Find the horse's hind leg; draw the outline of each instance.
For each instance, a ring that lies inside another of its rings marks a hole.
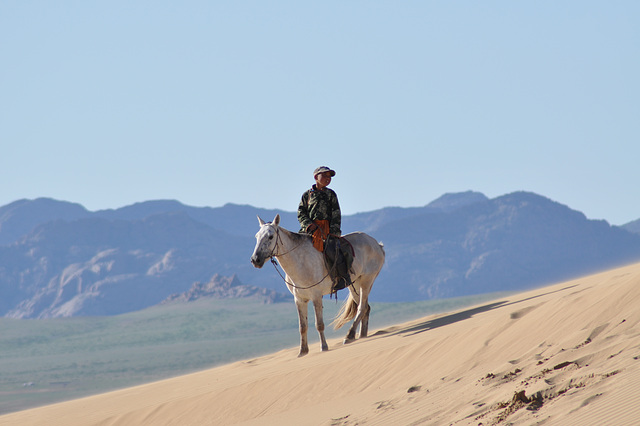
[[[322,351],[328,351],[328,346],[325,337],[324,331],[325,327],[323,319],[323,311],[322,298],[316,299],[313,300],[314,310],[315,308],[316,327],[317,331],[318,331],[321,343]]]
[[[369,304],[367,304],[367,308],[361,322],[360,329],[360,338],[366,338],[368,334],[369,317],[371,310],[371,308]]]
[[[361,332],[360,337],[366,337],[368,332],[368,316],[370,311],[370,307],[368,303],[368,292],[366,288],[360,287],[360,299],[358,305],[357,312],[352,325],[343,343],[349,343],[355,340],[356,333],[358,326],[361,326]]]
[[[298,357],[306,355],[309,351],[307,339],[308,321],[307,322],[308,308],[308,301],[303,301],[296,299],[295,301],[298,312],[299,318],[300,345],[300,351]]]
[[[360,321],[359,315],[357,315],[344,340],[344,344],[347,344],[352,342],[355,341],[356,337],[356,331]]]

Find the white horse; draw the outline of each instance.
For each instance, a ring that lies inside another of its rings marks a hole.
[[[307,340],[308,320],[308,302],[312,301],[315,309],[316,327],[319,334],[323,351],[328,351],[328,346],[325,338],[322,301],[323,296],[331,293],[332,282],[324,261],[323,254],[314,248],[311,235],[291,232],[279,226],[280,216],[277,214],[273,222],[267,223],[258,217],[260,229],[256,235],[257,242],[250,262],[257,268],[261,268],[268,259],[276,258],[285,272],[284,280],[295,301],[299,316],[300,346],[299,356],[305,355],[309,352]],[[336,330],[355,317],[354,321],[343,343],[354,342],[357,328],[360,324],[360,338],[367,337],[370,309],[368,298],[372,286],[384,263],[385,253],[382,245],[366,233],[356,232],[344,236],[353,247],[355,255],[353,261],[351,278],[353,285],[349,287],[350,294],[333,323]]]

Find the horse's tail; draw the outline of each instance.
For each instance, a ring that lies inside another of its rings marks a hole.
[[[357,315],[358,304],[350,292],[349,296],[342,306],[340,310],[334,319],[331,324],[332,324],[335,330],[340,328],[353,319]]]

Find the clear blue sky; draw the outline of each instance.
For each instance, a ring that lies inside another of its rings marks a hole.
[[[153,199],[175,199],[192,206],[220,206],[228,202],[294,211],[316,165],[327,165],[337,170],[332,186],[338,194],[345,215],[390,206],[422,206],[445,193],[474,190],[493,197],[520,190],[536,192],[582,212],[590,218],[622,224],[640,217],[640,2],[636,1],[261,1],[6,1],[0,2],[0,206],[22,198],[50,197],[75,202],[95,211]]]

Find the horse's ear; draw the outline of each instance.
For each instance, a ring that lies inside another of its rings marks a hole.
[[[260,226],[263,226],[265,223],[264,219],[263,221],[259,216],[257,216]]]
[[[276,215],[273,222],[276,226],[278,226],[280,221],[280,216],[281,215],[277,214]]]

